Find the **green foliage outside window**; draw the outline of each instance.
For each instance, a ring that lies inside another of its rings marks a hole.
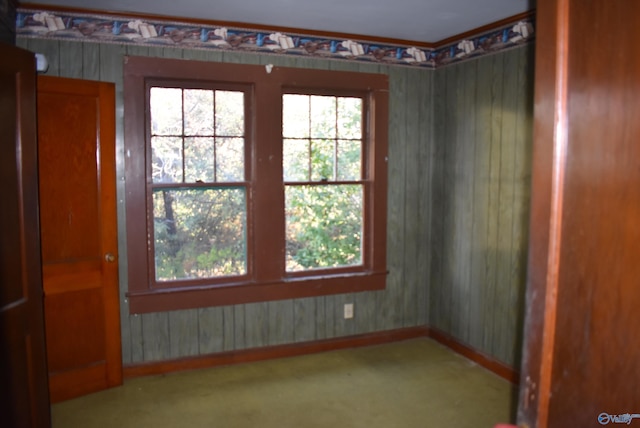
[[[153,231],[156,280],[165,281],[239,275],[247,274],[247,193],[244,184],[233,184],[245,181],[244,136],[244,98],[242,92],[154,87],[151,91],[151,138],[153,193]],[[286,271],[294,271],[362,265],[364,184],[362,178],[362,99],[351,97],[295,95],[283,95],[283,179],[285,183],[285,213]]]
[[[360,265],[362,260],[363,198],[361,155],[362,102],[361,98],[288,94],[283,97],[283,172],[285,184],[286,246],[286,267],[288,271],[295,271]]]

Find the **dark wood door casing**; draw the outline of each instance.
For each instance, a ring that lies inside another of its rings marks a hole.
[[[532,207],[525,349],[519,408],[519,424],[529,427],[599,426],[612,421],[614,417],[639,414],[640,391],[634,383],[640,376],[640,351],[636,345],[640,339],[640,219],[640,104],[636,101],[640,79],[640,3],[630,1],[585,0],[540,0],[537,14],[536,93]]]
[[[38,185],[36,123],[36,83],[35,60],[31,52],[0,43],[0,57],[12,59],[0,62],[0,170],[0,198],[2,205],[0,212],[0,425],[8,427],[49,427],[51,422],[48,391],[43,312],[43,296],[41,266],[38,203]]]

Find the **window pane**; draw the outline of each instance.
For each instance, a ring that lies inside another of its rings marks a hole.
[[[361,169],[361,140],[340,140],[338,143],[338,175],[337,180],[341,181],[354,180],[360,180],[362,176]]]
[[[334,143],[330,140],[313,140],[311,143],[311,181],[328,180],[334,180]]]
[[[198,181],[207,182],[211,182],[215,181],[214,161],[214,139],[211,137],[193,137],[191,138],[185,138],[185,182],[194,183]]]
[[[246,198],[244,188],[225,188],[223,189],[157,189],[153,192],[154,236],[156,281],[167,281],[179,279],[211,278],[220,276],[241,275],[246,273]]]
[[[324,186],[285,186],[286,232],[286,271],[299,271],[309,269],[359,265],[363,263],[361,254],[363,221],[363,191],[361,185],[328,185]]]
[[[182,90],[178,88],[170,88],[152,87],[150,90],[150,101],[151,131],[152,135],[182,135]]]
[[[283,102],[283,137],[288,138],[309,138],[309,95],[284,94],[282,98]]]
[[[284,181],[309,181],[309,140],[297,140],[285,139],[283,142],[283,173]]]
[[[338,138],[353,139],[361,139],[362,131],[362,99],[358,98],[354,98],[338,97],[338,130],[337,134]]]
[[[214,114],[213,107],[213,90],[206,90],[184,89],[184,119],[185,123],[184,134],[192,136],[209,136],[213,135]]]
[[[152,177],[154,183],[159,183],[182,182],[182,138],[178,137],[151,137],[152,159]]]
[[[216,181],[224,182],[244,181],[244,138],[216,138]]]
[[[326,96],[311,96],[311,127],[310,138],[336,138],[336,97]]]
[[[216,130],[215,134],[218,136],[244,136],[244,93],[236,91],[215,91],[215,116]]]

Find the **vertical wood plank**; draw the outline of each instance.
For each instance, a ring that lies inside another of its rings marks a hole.
[[[445,148],[446,144],[445,135],[445,110],[446,88],[446,76],[447,68],[434,71],[433,82],[434,89],[433,112],[433,127],[432,172],[431,176],[432,180],[430,189],[431,193],[431,217],[430,228],[432,232],[431,240],[429,301],[429,324],[440,329],[443,328],[442,319],[444,310],[441,298],[443,290],[444,274],[444,219],[445,215],[444,208],[444,200],[445,196],[444,179]]]
[[[162,57],[167,58],[179,59],[183,59],[183,57],[185,50],[180,48],[168,47],[164,46],[166,47],[162,47]]]
[[[223,351],[231,351],[236,349],[235,344],[235,325],[234,306],[226,306],[222,307],[223,315]]]
[[[490,168],[489,177],[490,183],[488,207],[487,246],[486,258],[487,272],[486,280],[487,282],[485,306],[484,340],[483,349],[493,355],[495,338],[496,300],[499,296],[496,287],[499,258],[499,246],[498,242],[499,230],[499,213],[500,179],[502,112],[501,104],[502,98],[502,86],[504,74],[504,57],[501,53],[491,56],[491,78],[490,83],[491,93],[490,142]]]
[[[169,324],[168,313],[150,313],[141,315],[142,321],[143,345],[144,362],[155,361],[168,359],[171,354]]]
[[[517,56],[510,52],[504,57],[503,96],[501,104],[503,111],[501,137],[502,139],[500,165],[499,227],[498,244],[498,264],[496,287],[496,299],[494,325],[495,332],[497,336],[494,342],[494,354],[501,360],[507,362],[509,350],[510,331],[514,329],[515,321],[509,318],[510,311],[508,307],[511,283],[511,263],[513,222],[514,186],[515,139],[516,115],[515,104],[517,95]]]
[[[403,106],[405,123],[404,150],[405,163],[404,170],[405,187],[403,229],[403,252],[402,267],[404,274],[402,285],[403,290],[402,307],[404,327],[417,325],[418,306],[417,289],[422,285],[418,274],[418,251],[419,243],[425,238],[419,234],[419,204],[421,197],[419,193],[420,170],[421,170],[419,151],[421,145],[419,124],[421,120],[420,113],[420,94],[422,87],[421,70],[407,69],[405,75],[407,88],[405,102]]]
[[[205,355],[224,351],[224,314],[221,307],[211,307],[209,308],[202,308],[198,310],[198,330],[199,354]]]
[[[403,270],[404,250],[404,219],[406,170],[405,155],[406,108],[405,104],[407,91],[406,68],[391,68],[389,75],[389,138],[388,187],[389,191],[388,200],[387,233],[387,261],[389,273],[387,279],[387,292],[385,296],[380,296],[384,301],[378,301],[381,315],[380,322],[388,328],[401,328],[403,323],[404,289],[404,274]]]
[[[164,57],[165,55],[165,48],[160,46],[144,46],[147,50],[145,56],[154,57]]]
[[[426,73],[420,73],[421,82],[419,93],[419,120],[418,124],[420,139],[418,154],[418,196],[417,235],[419,236],[417,254],[417,277],[419,282],[416,297],[418,309],[417,320],[417,325],[428,325],[430,273],[431,223],[431,185],[433,170],[432,156],[433,138],[433,86],[434,72],[430,70]]]
[[[82,52],[82,62],[81,66],[82,74],[81,78],[88,80],[100,80],[100,50],[98,45],[93,43],[82,43],[83,47]]]
[[[269,333],[268,329],[269,325],[268,306],[266,302],[258,302],[244,305],[245,315],[244,323],[246,346],[248,348],[261,347],[266,346],[269,342]]]
[[[170,358],[177,358],[198,355],[199,351],[198,316],[197,308],[188,310],[173,311],[169,312],[169,325],[170,347]]]
[[[293,302],[290,300],[284,300],[282,301],[276,301],[268,302],[269,345],[278,345],[288,343],[292,343],[294,340],[293,326],[294,322],[294,317]]]
[[[240,350],[246,348],[246,334],[245,305],[243,304],[233,305],[233,314],[234,326],[233,330],[234,340],[234,350]]]
[[[492,183],[490,175],[491,167],[491,98],[492,61],[490,57],[482,57],[477,62],[476,100],[475,125],[476,123],[475,136],[474,181],[473,186],[474,211],[471,240],[472,244],[472,253],[470,275],[473,281],[471,287],[470,302],[471,310],[474,314],[471,322],[469,336],[469,344],[478,349],[483,349],[484,345],[485,323],[488,316],[486,303],[488,298],[487,293],[489,286],[487,274],[488,247],[488,234],[490,202],[489,194]]]
[[[376,320],[377,310],[376,303],[378,298],[377,294],[382,294],[385,292],[374,292],[368,291],[354,294],[355,299],[354,304],[355,329],[354,334],[362,334],[375,331],[376,327]]]
[[[325,320],[324,325],[325,329],[324,336],[326,338],[332,338],[336,336],[336,309],[335,309],[337,305],[336,300],[336,296],[324,296],[324,306]]]
[[[473,249],[471,238],[473,231],[473,219],[475,210],[473,194],[473,187],[475,179],[475,162],[476,141],[475,137],[476,127],[475,113],[476,109],[476,83],[477,61],[470,61],[465,63],[460,76],[463,93],[460,107],[462,111],[462,118],[460,138],[462,143],[460,164],[462,168],[461,173],[462,178],[460,211],[461,215],[460,228],[461,232],[460,251],[460,284],[459,309],[460,317],[459,338],[469,344],[470,334],[470,324],[474,323],[475,312],[471,311],[471,300],[476,283],[471,275],[471,265]]]
[[[235,51],[223,51],[222,54],[222,61],[226,63],[232,63],[255,64],[259,64],[260,60],[259,55],[255,54],[241,52]]]
[[[443,226],[444,235],[443,268],[443,276],[440,303],[442,309],[441,328],[445,331],[452,333],[457,332],[458,324],[457,299],[455,298],[458,294],[457,271],[458,245],[460,238],[460,232],[457,228],[459,221],[459,214],[456,210],[456,203],[459,199],[459,183],[456,176],[458,148],[459,143],[456,138],[457,129],[459,125],[458,108],[458,81],[459,65],[454,65],[446,68],[446,83],[444,133],[444,168],[443,175],[445,186],[443,202],[444,217]]]
[[[466,64],[456,64],[451,67],[452,71],[447,86],[451,93],[450,101],[455,111],[455,115],[450,122],[449,129],[451,152],[450,162],[447,167],[449,171],[449,182],[453,190],[450,203],[451,229],[451,244],[450,253],[453,257],[449,262],[449,269],[451,290],[450,301],[451,305],[450,322],[451,334],[463,341],[463,322],[465,315],[462,314],[462,303],[465,284],[465,259],[464,255],[466,239],[464,232],[465,190],[465,160],[466,142],[464,138],[464,129],[466,125],[465,108],[465,81],[463,77]]]
[[[83,49],[84,43],[76,41],[61,40],[58,42],[59,46],[59,60],[58,65],[61,75],[66,77],[79,79],[83,77]]]
[[[294,299],[293,303],[294,313],[294,342],[304,342],[316,340],[316,326],[315,322],[316,318],[316,307],[314,298],[306,298],[302,299]]]
[[[128,310],[123,317],[127,323],[122,329],[123,333],[122,338],[124,350],[124,346],[125,337],[129,338],[127,347],[128,349],[127,355],[123,355],[123,365],[130,364],[140,363],[144,361],[143,335],[142,322],[142,316],[136,315],[128,316]]]
[[[183,53],[183,58],[185,59],[201,61],[214,62],[221,62],[223,57],[222,52],[215,50],[197,50],[185,50]]]
[[[327,339],[327,324],[326,305],[326,301],[324,296],[314,298],[315,302],[315,308],[316,330],[316,336],[317,340]]]

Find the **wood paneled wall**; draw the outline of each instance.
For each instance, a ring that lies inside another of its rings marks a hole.
[[[308,341],[407,327],[426,325],[428,320],[429,236],[431,196],[431,158],[435,152],[431,136],[432,128],[433,72],[429,70],[300,57],[264,55],[235,52],[210,51],[41,39],[18,38],[19,46],[47,55],[50,65],[48,75],[114,82],[116,86],[116,149],[119,235],[122,343],[124,365],[266,346]],[[123,55],[152,56],[226,62],[238,62],[309,68],[318,68],[387,73],[390,77],[389,203],[388,228],[388,262],[389,274],[386,291],[351,294],[139,315],[130,315],[124,294],[127,288],[126,229],[124,201],[123,108]],[[343,320],[343,303],[355,303],[354,319]]]
[[[528,239],[533,106],[533,45],[522,47],[435,70],[434,78],[433,131],[433,149],[431,205],[431,256],[429,298],[429,325],[513,367],[519,367]]]
[[[118,206],[123,359],[125,365],[219,352],[324,339],[407,327],[430,325],[464,343],[514,367],[519,367],[525,281],[531,159],[533,60],[533,44],[434,70],[307,58],[243,53],[21,38],[17,45],[46,55],[50,64],[48,74],[116,83]],[[390,78],[390,102],[388,256],[389,275],[386,290],[381,291],[130,316],[124,293],[127,289],[126,224],[124,205],[124,182],[122,64],[124,55],[154,56],[201,60],[386,73]],[[355,317],[349,321],[342,318],[343,304],[355,303]]]

